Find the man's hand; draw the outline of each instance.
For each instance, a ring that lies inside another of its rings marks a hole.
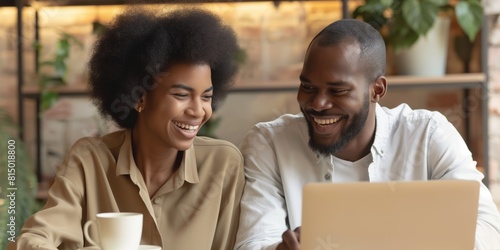
[[[300,250],[300,227],[298,227],[293,231],[289,230],[285,231],[282,235],[282,242],[277,246],[276,250]]]

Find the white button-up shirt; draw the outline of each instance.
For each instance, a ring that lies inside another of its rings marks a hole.
[[[309,137],[306,121],[302,114],[296,115],[284,115],[274,121],[257,124],[248,134],[240,148],[245,159],[245,172],[247,180],[241,204],[241,212],[236,249],[275,249],[284,231],[301,226],[302,188],[307,183],[337,181],[332,157],[323,157],[312,151],[308,145]],[[382,107],[377,104],[376,111],[376,130],[374,142],[371,148],[372,161],[368,167],[369,182],[453,179],[476,180],[480,182],[484,176],[478,170],[470,152],[458,131],[441,113],[424,110],[412,110],[408,105],[403,104],[393,109]],[[476,232],[476,249],[500,249],[500,215],[487,188],[481,182],[478,217]]]

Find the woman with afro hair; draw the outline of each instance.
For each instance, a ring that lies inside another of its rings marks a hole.
[[[239,47],[234,32],[215,15],[207,11],[194,8],[183,8],[166,12],[154,11],[139,7],[131,7],[116,18],[96,43],[89,65],[90,92],[101,114],[111,119],[123,129],[98,138],[82,138],[74,144],[59,167],[55,180],[49,191],[46,205],[28,219],[15,242],[9,245],[9,249],[29,250],[34,249],[74,250],[89,245],[81,231],[86,221],[95,219],[98,212],[137,212],[143,214],[142,244],[163,246],[163,250],[233,249],[238,222],[239,207],[244,181],[242,156],[236,147],[229,142],[196,136],[200,128],[208,121],[212,114],[212,106],[220,100],[232,82],[237,70],[236,55]]]

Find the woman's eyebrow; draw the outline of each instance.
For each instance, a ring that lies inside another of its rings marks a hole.
[[[206,93],[212,91],[214,89],[212,85],[211,87],[207,88],[203,93]]]
[[[175,84],[170,87],[172,88],[178,88],[183,89],[189,91],[193,91],[195,90],[191,87],[187,85],[183,84]]]
[[[195,90],[193,88],[187,85],[183,84],[175,84],[170,87],[172,88],[178,88],[182,89],[192,92]],[[213,86],[212,86],[203,91],[203,93],[209,92],[213,90]]]

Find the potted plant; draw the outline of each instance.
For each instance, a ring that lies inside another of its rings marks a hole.
[[[466,35],[470,41],[474,41],[476,36],[482,25],[483,15],[483,9],[479,0],[365,0],[365,3],[357,7],[352,14],[354,18],[360,18],[381,32],[387,44],[392,46],[396,53],[409,49],[428,36],[431,28],[435,27],[442,17],[455,17],[459,26]],[[448,32],[441,31],[434,32],[438,35],[443,35],[442,47],[433,51],[443,51],[445,59],[448,42]],[[421,45],[426,50],[430,50],[428,45]],[[405,62],[414,62],[411,59]],[[449,26],[449,22],[444,24]],[[432,43],[437,43],[434,39]],[[423,63],[430,61],[427,59]],[[405,63],[398,62],[400,65]],[[422,53],[418,51],[417,55]]]
[[[0,250],[5,250],[8,243],[16,238],[26,219],[33,213],[40,208],[40,204],[36,202],[35,195],[37,186],[37,182],[33,166],[24,143],[21,140],[17,135],[18,126],[8,114],[4,108],[0,106],[0,152],[2,152],[0,158],[0,175],[2,179],[0,182],[0,224],[4,226],[4,230],[0,231]]]
[[[360,17],[377,29],[381,31],[385,28],[389,29],[384,34],[387,42],[392,45],[395,49],[407,48],[414,44],[420,36],[425,35],[430,30],[439,14],[451,11],[455,13],[455,16],[460,27],[472,42],[481,28],[483,15],[483,9],[479,0],[456,0],[453,6],[449,0],[366,0],[365,4],[358,6],[353,13],[354,18]]]

